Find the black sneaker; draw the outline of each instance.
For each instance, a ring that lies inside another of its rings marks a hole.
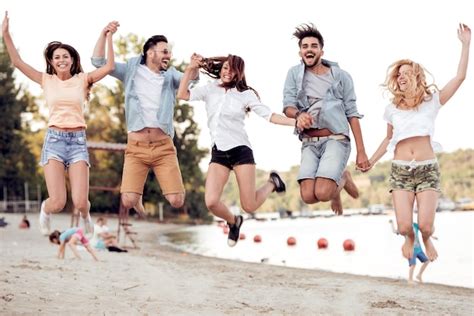
[[[227,239],[228,246],[233,247],[236,245],[239,239],[240,235],[240,228],[242,225],[243,221],[243,217],[240,215],[236,216],[235,217],[235,223],[231,225],[232,224],[228,224],[229,228],[228,241]]]
[[[286,186],[285,184],[279,175],[276,171],[271,171],[270,174],[270,179],[269,179],[275,186],[274,192],[275,191],[280,194],[282,194],[286,192]]]

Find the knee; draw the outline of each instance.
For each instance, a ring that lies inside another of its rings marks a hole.
[[[59,212],[63,210],[65,206],[66,202],[66,197],[61,198],[59,197],[50,197],[48,201],[48,211],[55,212]]]
[[[87,212],[89,209],[89,205],[90,205],[88,200],[86,199],[82,199],[78,201],[74,201],[74,207],[80,211],[82,213]]]
[[[205,199],[205,203],[207,208],[212,212],[217,209],[220,202],[218,198],[206,196]]]
[[[171,206],[175,208],[179,208],[183,206],[184,204],[184,194],[175,194],[166,197]]]
[[[317,199],[318,200],[324,202],[330,201],[332,199],[333,195],[333,193],[326,189],[322,189],[316,188],[315,195]]]
[[[241,201],[241,206],[244,211],[248,213],[251,213],[256,211],[256,207],[250,203],[245,202]]]
[[[419,229],[421,232],[423,236],[431,236],[433,232],[433,228],[432,225],[425,223],[419,223]]]
[[[398,223],[398,230],[400,234],[404,236],[408,235],[412,232],[413,232],[412,224],[408,223]]]
[[[301,195],[301,199],[307,204],[312,204],[317,202],[317,200],[315,194],[314,195],[313,191],[305,191],[301,190],[300,195]]]

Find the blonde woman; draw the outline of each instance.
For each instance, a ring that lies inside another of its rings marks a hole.
[[[466,77],[471,36],[471,30],[466,24],[459,24],[458,37],[462,44],[461,55],[456,75],[440,91],[435,85],[426,83],[425,71],[421,65],[408,59],[400,60],[391,65],[384,85],[393,96],[392,103],[385,108],[384,118],[387,122],[387,134],[379,147],[369,161],[371,167],[360,170],[367,171],[388,151],[394,151],[390,180],[390,186],[399,232],[406,237],[402,248],[403,256],[408,259],[413,258],[413,249],[415,238],[412,226],[413,222],[413,213],[415,198],[418,208],[418,223],[428,258],[432,261],[436,259],[438,255],[436,250],[430,239],[434,229],[434,219],[440,191],[440,175],[435,153],[440,149],[440,145],[433,141],[435,121],[440,108],[448,102],[458,89]]]

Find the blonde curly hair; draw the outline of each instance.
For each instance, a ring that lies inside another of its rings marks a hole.
[[[431,76],[429,72],[425,70],[423,66],[409,59],[403,59],[395,62],[388,67],[386,79],[383,85],[393,96],[391,100],[396,107],[400,107],[417,108],[422,102],[430,100],[434,91],[440,91],[435,84],[427,84],[426,79],[426,72]],[[401,91],[397,80],[400,68],[405,65],[410,66],[412,71],[406,76],[408,88],[405,91]],[[414,104],[408,104],[406,99],[413,99],[415,100]]]

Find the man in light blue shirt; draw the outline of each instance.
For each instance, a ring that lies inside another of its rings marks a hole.
[[[142,55],[131,58],[125,63],[115,63],[115,68],[111,75],[124,83],[125,93],[125,111],[128,136],[121,187],[121,198],[123,206],[128,209],[134,208],[143,215],[142,194],[148,171],[153,169],[164,196],[174,208],[180,208],[184,203],[185,192],[173,140],[174,133],[173,120],[176,93],[183,73],[169,66],[172,54],[166,37],[162,35],[156,35],[149,38],[144,45]],[[117,21],[112,21],[102,30],[93,52],[92,63],[96,68],[105,63],[105,34],[109,31],[115,33],[119,25]],[[197,70],[193,77],[198,78]]]
[[[356,162],[359,167],[367,167],[369,163],[365,150],[359,120],[363,116],[358,113],[353,83],[350,75],[335,63],[322,59],[324,42],[322,35],[314,26],[304,24],[297,28],[293,35],[298,39],[299,54],[302,59],[300,64],[291,68],[288,72],[284,87],[283,112],[289,117],[297,119],[296,130],[302,143],[300,172],[297,179],[300,185],[300,191],[301,197],[305,203],[312,204],[321,201],[331,201],[331,207],[336,214],[342,214],[342,205],[340,197],[340,192],[343,188],[354,198],[358,197],[358,191],[349,173],[345,168],[350,154],[351,148],[349,130],[350,125],[355,141],[357,152]]]

